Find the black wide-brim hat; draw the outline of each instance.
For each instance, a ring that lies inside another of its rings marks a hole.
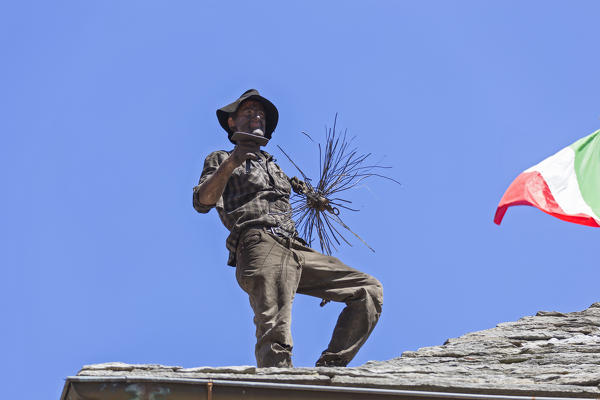
[[[228,119],[231,113],[234,113],[239,107],[242,102],[249,99],[260,101],[263,105],[265,112],[266,123],[264,136],[269,139],[271,139],[272,134],[277,125],[278,119],[278,110],[269,100],[261,96],[256,89],[250,89],[245,92],[235,101],[217,110],[216,113],[219,123],[228,134],[228,139],[234,143],[231,139],[233,133],[229,128],[228,123]]]

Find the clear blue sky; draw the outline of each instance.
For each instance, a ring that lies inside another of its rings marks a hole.
[[[1,211],[2,378],[10,383],[5,398],[58,398],[65,376],[74,375],[83,364],[114,361],[192,366],[253,364],[254,329],[249,301],[234,279],[234,269],[226,266],[225,232],[215,212],[202,216],[192,209],[191,195],[208,152],[231,147],[215,118],[215,109],[254,87],[278,105],[281,119],[268,148],[290,176],[296,172],[274,145],[282,145],[306,170],[315,171],[318,153],[300,132],[304,130],[319,139],[338,111],[340,126],[349,130],[362,150],[383,159],[402,187],[378,179],[347,194],[362,211],[342,217],[377,250],[375,255],[358,242],[336,253],[344,262],[379,277],[385,288],[384,314],[371,337],[351,365],[397,357],[405,350],[444,343],[445,339],[545,310],[574,311],[600,300],[598,258],[599,230],[562,222],[530,207],[512,207],[499,228],[492,221],[496,205],[516,174],[600,127],[598,25],[600,5],[597,1],[338,1],[266,2],[70,0],[48,2],[20,0],[0,5]],[[319,300],[298,295],[293,316],[296,366],[311,366],[326,345],[341,305],[318,306]]]

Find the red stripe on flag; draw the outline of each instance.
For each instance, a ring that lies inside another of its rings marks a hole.
[[[545,180],[539,172],[534,171],[520,174],[511,184],[503,196],[495,213],[494,222],[499,225],[504,217],[508,207],[519,205],[527,205],[535,207],[559,219],[578,224],[595,227],[600,227],[593,217],[585,214],[576,214],[574,215],[566,214],[558,204],[551,192]]]

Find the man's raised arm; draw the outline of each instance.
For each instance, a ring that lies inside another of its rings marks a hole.
[[[257,156],[253,153],[259,150],[257,143],[245,141],[239,143],[234,150],[218,167],[209,178],[194,188],[194,206],[197,203],[202,206],[213,207],[222,195],[229,179],[234,170],[247,159],[257,159]]]

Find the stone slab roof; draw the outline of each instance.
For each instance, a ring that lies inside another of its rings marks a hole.
[[[84,366],[76,377],[137,377],[161,379],[186,379],[281,383],[440,392],[531,396],[600,398],[600,303],[594,303],[587,309],[579,312],[565,313],[540,311],[534,316],[527,316],[515,322],[500,323],[495,328],[471,333],[449,340],[441,346],[427,347],[403,353],[401,357],[385,361],[371,361],[359,367],[345,368],[257,368],[253,366],[207,367],[184,368],[177,366],[149,365],[133,365],[117,362]]]

